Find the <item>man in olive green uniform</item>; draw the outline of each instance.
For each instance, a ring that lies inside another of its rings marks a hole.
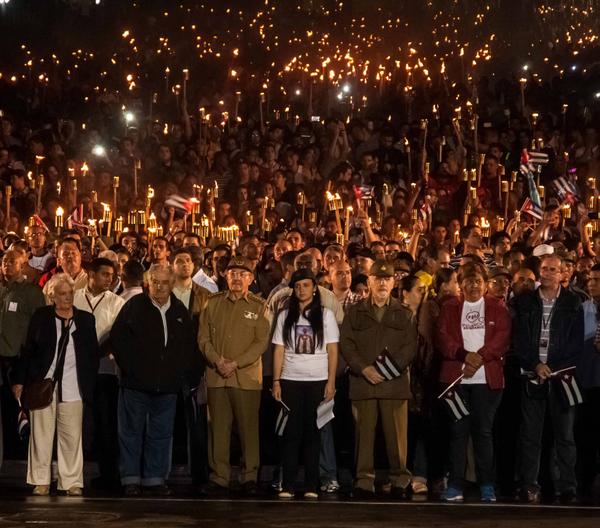
[[[248,493],[255,493],[259,461],[259,411],[262,383],[262,365],[261,356],[267,346],[270,332],[270,323],[264,300],[247,291],[254,277],[249,261],[244,257],[234,257],[228,265],[226,275],[229,290],[213,295],[202,313],[199,336],[199,345],[208,363],[206,378],[208,390],[209,428],[209,464],[211,468],[211,482],[215,488],[228,488],[230,483],[230,439],[234,419],[239,433],[242,451],[241,488]]]
[[[406,467],[407,445],[407,401],[410,397],[408,367],[417,352],[417,332],[412,320],[411,312],[390,296],[394,285],[394,267],[385,261],[378,261],[372,266],[369,279],[370,297],[350,307],[342,325],[340,342],[342,353],[353,373],[350,379],[350,394],[356,426],[356,477],[353,493],[355,497],[368,498],[374,494],[374,445],[377,420],[381,419],[390,470],[392,497],[405,498],[411,477]],[[393,369],[399,376],[389,380],[374,365],[379,356],[385,352],[393,363]]]

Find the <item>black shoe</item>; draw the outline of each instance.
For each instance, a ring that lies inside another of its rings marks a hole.
[[[375,494],[373,491],[364,489],[363,488],[355,487],[352,491],[351,497],[356,500],[371,500],[375,499]]]
[[[255,497],[258,493],[258,488],[256,482],[252,481],[248,481],[248,482],[243,483],[240,488],[241,493],[246,496]]]
[[[575,490],[568,490],[559,494],[557,498],[557,503],[561,505],[574,505],[578,504],[578,499]]]
[[[200,485],[195,485],[194,487],[195,495],[198,497],[207,497],[208,495],[208,485],[206,484],[202,484]]]
[[[152,495],[161,496],[169,496],[173,495],[173,490],[164,484],[162,485],[152,486],[148,486],[144,488],[144,493]]]
[[[229,489],[226,487],[220,485],[213,481],[209,481],[204,487],[205,492],[210,495],[225,495],[229,493]]]
[[[397,487],[395,486],[391,488],[390,493],[390,498],[394,500],[410,500],[410,495],[408,487]]]
[[[141,489],[139,485],[135,484],[128,484],[123,487],[123,494],[128,497],[139,496],[141,493]]]
[[[535,490],[527,489],[521,489],[518,495],[518,499],[522,502],[529,504],[539,504],[541,500],[541,496],[539,491]]]

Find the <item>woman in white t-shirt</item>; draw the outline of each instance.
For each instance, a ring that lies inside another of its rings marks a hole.
[[[287,309],[279,313],[272,342],[274,346],[273,369],[273,397],[287,406],[290,411],[283,435],[282,459],[283,475],[281,498],[293,498],[298,466],[298,458],[300,447],[304,441],[305,498],[318,498],[320,433],[316,423],[318,406],[323,400],[330,401],[334,398],[339,336],[339,331],[333,312],[322,305],[315,277],[311,270],[303,269],[295,272],[290,281],[292,292]]]

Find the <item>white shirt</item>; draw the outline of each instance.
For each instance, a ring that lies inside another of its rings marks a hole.
[[[76,327],[73,320],[70,330],[70,335],[65,354],[65,359],[61,384],[62,390],[62,402],[68,402],[82,401],[78,383],[76,365],[76,360],[73,337]],[[58,357],[58,346],[62,332],[62,322],[59,318],[55,317],[56,327],[56,338],[55,353],[53,361],[45,377],[47,379],[52,378],[54,374]]]
[[[168,340],[168,330],[166,318],[166,313],[170,307],[170,297],[164,305],[159,305],[155,300],[150,297],[153,304],[160,312],[163,324],[164,336],[164,344],[166,347]]]
[[[332,310],[323,307],[323,342],[318,346],[309,321],[301,315],[291,331],[291,348],[284,343],[283,327],[288,310],[283,310],[278,316],[274,335],[272,341],[274,345],[284,346],[284,358],[281,379],[296,381],[320,381],[328,379],[328,357],[326,345],[339,342],[339,329]]]
[[[189,287],[182,288],[175,286],[173,290],[173,293],[177,299],[181,301],[186,308],[189,309],[189,305],[192,291],[192,286],[190,283]]]
[[[78,309],[93,314],[95,318],[95,326],[98,342],[101,345],[108,339],[110,331],[118,314],[125,302],[121,297],[110,291],[106,291],[98,295],[94,296],[87,287],[84,289],[76,290],[74,294],[74,306]],[[117,369],[115,361],[108,357],[101,357],[98,373],[117,375]]]
[[[464,347],[467,352],[476,352],[484,346],[485,340],[485,301],[483,297],[478,301],[473,303],[465,300],[463,306],[461,320],[461,327]],[[463,378],[461,383],[466,384],[483,384],[487,383],[484,366],[482,365],[470,379]]]
[[[212,293],[218,293],[218,287],[215,281],[210,277],[206,274],[201,267],[196,274],[192,278],[193,282],[203,287]]]
[[[125,288],[123,291],[120,295],[121,298],[126,302],[130,299],[135,296],[143,293],[143,288],[140,286],[133,286],[135,287]]]
[[[29,264],[32,268],[42,272],[46,270],[47,263],[52,257],[52,253],[48,252],[41,256],[36,256],[32,255],[29,259]]]

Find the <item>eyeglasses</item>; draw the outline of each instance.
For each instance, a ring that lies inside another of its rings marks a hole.
[[[249,273],[248,271],[230,270],[228,270],[227,275],[233,278],[243,278],[250,274]]]

